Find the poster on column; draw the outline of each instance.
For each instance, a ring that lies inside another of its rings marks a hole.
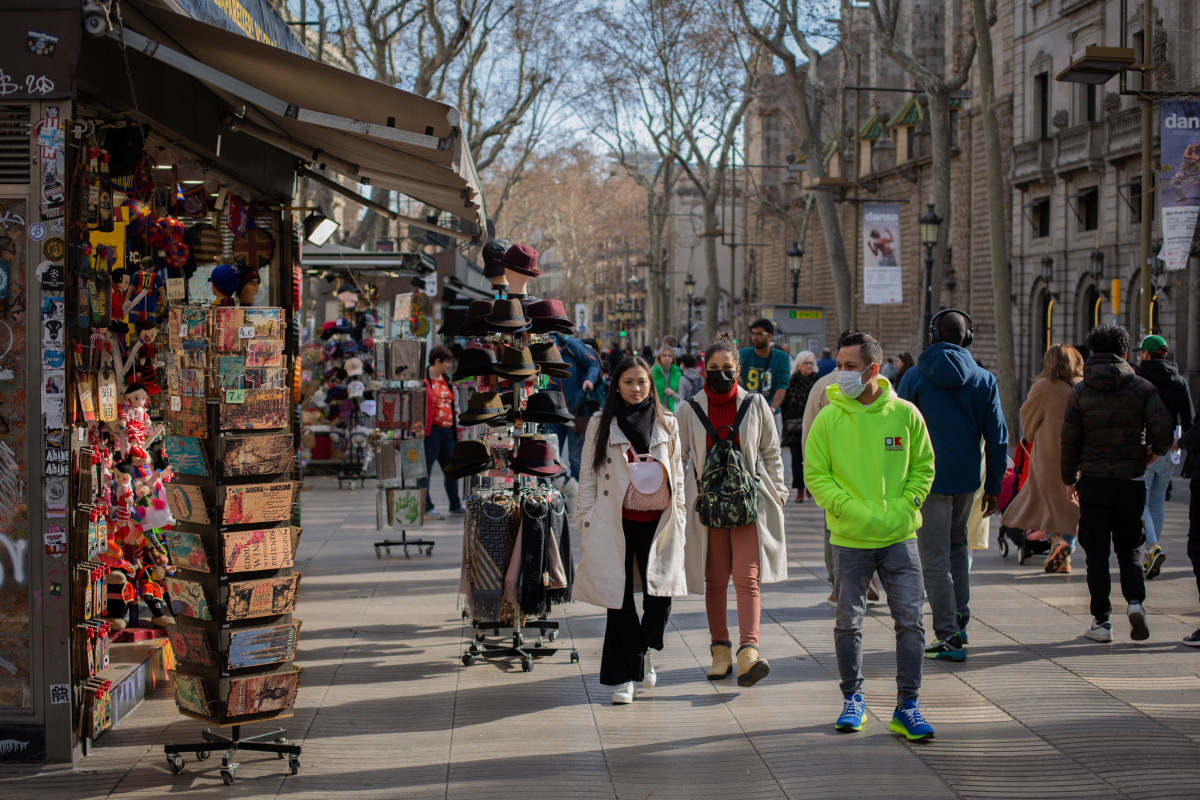
[[[903,299],[903,284],[900,257],[901,250],[900,231],[900,210],[898,204],[864,204],[862,208],[863,254],[863,296],[865,305],[901,304]]]
[[[1186,268],[1200,210],[1200,100],[1164,99],[1161,103],[1161,206],[1163,243],[1158,255],[1167,271],[1181,270]]]

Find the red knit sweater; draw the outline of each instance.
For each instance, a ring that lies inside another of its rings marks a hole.
[[[708,416],[713,428],[719,432],[722,426],[731,426],[735,419],[737,411],[736,399],[737,395],[737,386],[735,385],[727,393],[719,394],[714,392],[705,385],[704,391],[709,401],[708,410]],[[740,446],[740,442],[736,430],[734,436],[734,446]],[[711,448],[713,444],[711,437],[706,436],[706,447]]]

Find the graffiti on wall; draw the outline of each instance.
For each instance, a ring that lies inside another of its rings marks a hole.
[[[27,306],[26,249],[29,244],[26,222],[30,217],[25,198],[0,198],[0,283],[6,288],[0,295],[0,710],[30,708],[32,697],[30,682],[30,597],[31,549],[29,545],[27,437],[27,362],[26,322]],[[10,742],[4,746],[18,748],[18,744]]]

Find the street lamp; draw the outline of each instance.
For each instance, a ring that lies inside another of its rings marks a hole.
[[[918,218],[920,229],[920,238],[925,250],[926,285],[925,290],[925,329],[928,330],[932,317],[932,290],[933,250],[937,242],[939,229],[942,219],[936,212],[934,204],[930,203],[927,207],[927,211]]]
[[[793,242],[792,247],[785,252],[788,259],[788,265],[792,275],[792,305],[798,304],[798,286],[800,274],[802,266],[802,259],[804,252],[799,246],[797,242]]]
[[[692,320],[693,300],[696,284],[694,277],[689,273],[684,282],[685,293],[687,297],[688,311],[687,346],[687,352],[691,353],[692,347],[692,343],[691,339],[692,335]]]

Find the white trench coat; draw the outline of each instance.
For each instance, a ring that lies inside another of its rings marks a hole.
[[[600,469],[593,468],[597,428],[601,414],[597,412],[588,424],[581,460],[581,468],[572,526],[581,540],[582,554],[573,587],[573,599],[616,610],[623,605],[625,581],[625,542],[622,523],[622,505],[630,477],[626,451],[632,445],[615,420],[610,423],[608,452]],[[634,575],[634,590],[666,597],[687,595],[687,585],[684,570],[685,516],[683,471],[677,420],[665,411],[666,429],[656,423],[650,440],[650,454],[665,466],[671,494],[671,503],[659,520],[650,551],[646,576]]]
[[[787,580],[787,564],[783,508],[791,492],[785,482],[778,434],[770,407],[760,394],[746,392],[740,385],[737,390],[737,408],[745,402],[753,402],[738,431],[740,447],[746,465],[756,473],[759,488],[758,497],[759,584],[765,584]],[[694,509],[699,475],[703,470],[707,452],[705,427],[688,402],[678,404],[676,412],[684,451],[687,517],[686,574],[688,589],[694,593],[704,593],[704,576],[708,546],[708,527],[702,524]],[[707,414],[708,396],[701,390],[694,398]]]

